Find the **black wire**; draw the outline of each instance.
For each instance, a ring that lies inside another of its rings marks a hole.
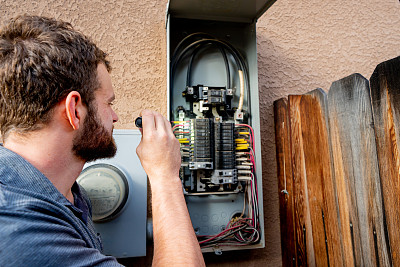
[[[193,33],[187,36],[180,41],[176,47],[172,55],[175,55],[180,48],[183,44],[184,43],[191,38],[197,36],[204,36],[208,38],[212,38],[214,37],[209,34],[201,32],[197,32],[199,33]]]
[[[196,41],[187,46],[181,51],[177,54],[174,54],[172,58],[171,67],[171,81],[173,80],[174,70],[176,66],[184,55],[193,47],[199,44],[210,43],[214,43],[222,45],[222,47],[226,49],[231,53],[234,58],[238,68],[238,70],[242,70],[244,72],[244,76],[246,81],[246,84],[249,91],[249,87],[250,89],[249,76],[248,69],[245,63],[245,61],[243,57],[233,46],[228,43],[215,39],[203,39]]]
[[[200,45],[199,45],[195,47],[192,53],[190,60],[188,64],[187,73],[186,86],[191,86],[191,71],[194,59],[198,52],[202,46]]]
[[[212,43],[221,44],[223,50],[225,48],[229,52],[230,52],[235,60],[238,70],[242,70],[244,73],[245,83],[249,94],[250,88],[249,73],[248,68],[243,57],[232,45],[228,43],[214,38],[210,35],[205,33],[194,33],[189,35],[179,42],[177,46],[174,51],[171,61],[171,70],[170,87],[173,88],[173,80],[175,72],[175,68],[183,56],[194,46],[198,44],[208,43]],[[200,37],[205,36],[210,39],[203,39],[195,41],[190,44],[184,48],[181,48],[185,42],[192,38],[196,37]],[[247,97],[247,102],[249,108],[250,106],[250,97]],[[230,75],[230,71],[226,71]],[[251,118],[248,119],[251,121]],[[229,80],[230,83],[230,76]]]
[[[238,52],[233,49],[230,45],[219,40],[213,39],[201,39],[203,40],[196,41],[192,43],[183,49],[178,55],[174,55],[173,59],[171,63],[172,67],[171,65],[172,74],[177,64],[186,53],[193,47],[199,44],[208,43],[214,43],[223,45],[233,56],[235,60],[239,70],[243,70],[245,67],[245,65],[241,59],[241,57]]]
[[[191,86],[191,73],[194,59],[200,49],[207,45],[209,45],[209,43],[205,43],[207,44],[200,44],[194,48],[190,59],[188,65],[187,73],[186,86]],[[223,58],[225,66],[226,76],[226,89],[231,88],[230,73],[230,69],[229,64],[225,50],[219,45],[218,44],[218,48]]]
[[[219,49],[223,57],[225,65],[226,72],[227,78],[227,89],[230,89],[231,88],[230,75],[230,71],[229,64],[225,50],[224,51],[223,47],[219,46]]]
[[[247,75],[248,77],[248,70],[243,57],[241,55],[233,46],[228,43],[214,38],[210,35],[206,33],[200,33],[194,33],[189,35],[179,42],[173,53],[172,62],[174,66],[174,64],[175,58],[178,53],[178,52],[186,41],[193,37],[199,36],[205,36],[208,38],[199,40],[200,41],[213,40],[219,42],[224,45],[226,46],[240,59],[242,68]],[[184,54],[182,52],[178,54]],[[197,42],[197,41],[192,43],[192,44]],[[188,48],[188,46],[185,47]]]

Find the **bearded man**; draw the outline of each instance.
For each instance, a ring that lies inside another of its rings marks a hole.
[[[101,241],[93,226],[90,203],[85,193],[75,181],[86,162],[116,155],[116,146],[112,137],[113,125],[119,119],[112,107],[115,97],[109,73],[112,69],[105,53],[84,35],[74,30],[70,24],[52,19],[38,16],[20,16],[9,21],[0,31],[0,128],[3,144],[0,148],[0,266],[118,266],[116,259],[101,253]],[[144,109],[141,114],[143,119],[142,141],[136,150],[151,183],[153,212],[154,253],[153,264],[165,266],[174,264],[186,266],[204,266],[204,261],[188,215],[178,174],[180,165],[179,144],[172,132],[168,121],[158,113]]]

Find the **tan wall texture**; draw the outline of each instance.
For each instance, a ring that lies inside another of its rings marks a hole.
[[[263,166],[263,181],[266,249],[233,253],[225,253],[221,256],[206,255],[207,266],[232,266],[239,263],[245,266],[281,266],[278,201],[273,120],[273,101],[289,94],[301,94],[319,87],[328,90],[332,82],[358,71],[368,79],[378,63],[400,55],[400,4],[398,0],[308,0],[300,1],[278,0],[270,10],[260,18],[257,25],[259,77]],[[166,50],[165,17],[166,0],[159,1],[147,0],[115,0],[111,1],[89,0],[84,1],[72,0],[40,0],[36,1],[10,0],[0,0],[0,23],[13,16],[26,13],[50,16],[71,22],[76,28],[88,35],[102,48],[108,52],[114,69],[112,75],[117,98],[116,109],[120,117],[117,128],[134,128],[133,120],[142,108],[151,108],[166,114]],[[151,249],[148,257],[141,259],[133,259],[123,262],[129,265],[149,265],[151,261]]]

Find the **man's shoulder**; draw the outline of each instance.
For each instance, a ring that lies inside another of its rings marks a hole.
[[[0,182],[0,215],[5,211],[9,212],[24,213],[30,213],[41,212],[45,209],[49,215],[52,214],[60,214],[60,210],[65,210],[64,206],[45,194],[41,192],[36,192],[26,188],[22,187],[13,186],[2,184]]]
[[[0,207],[0,266],[23,266],[27,264],[31,266],[76,266],[80,265],[91,266],[118,266],[117,262],[113,258],[102,255],[100,251],[101,246],[98,237],[89,231],[81,221],[74,216],[68,216],[60,207],[53,203],[40,199],[33,199],[25,196],[23,201],[17,201],[18,204],[4,209],[5,205]],[[2,189],[0,193],[8,197],[11,191]]]
[[[0,205],[5,203],[8,205],[12,202],[14,208],[18,208],[27,204],[30,202],[29,204],[34,204],[38,202],[55,205],[59,202],[59,203],[64,205],[68,202],[65,197],[61,194],[48,178],[36,168],[22,157],[16,153],[0,146],[0,183],[1,187],[0,198]],[[7,195],[7,197],[1,195]]]
[[[69,255],[86,254],[94,259],[103,257],[99,251],[101,247],[99,238],[74,214],[73,210],[39,194],[36,195],[30,191],[19,188],[5,186],[0,184],[0,241],[0,266],[10,266],[30,262],[44,266],[57,266],[62,262],[61,255],[64,257]],[[3,262],[6,258],[15,264],[10,264],[10,262]]]
[[[63,231],[70,231],[79,237],[80,235],[76,228],[82,228],[73,213],[65,206],[49,198],[42,194],[33,192],[22,188],[12,187],[0,184],[0,226],[0,239],[9,238],[16,240],[20,238],[25,238],[36,232],[40,232],[45,229],[50,232],[56,230],[63,229]],[[24,231],[20,231],[23,227]]]

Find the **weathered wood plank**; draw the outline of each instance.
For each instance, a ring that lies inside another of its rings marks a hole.
[[[359,74],[354,74],[333,83],[329,91],[328,98],[329,117],[336,184],[339,204],[345,260],[346,266],[389,266],[391,260],[385,238],[383,216],[381,190],[376,152],[376,148],[368,81]]]
[[[306,177],[304,153],[303,149],[302,130],[300,111],[300,103],[302,96],[300,95],[290,95],[288,103],[290,129],[290,146],[292,154],[291,160],[292,164],[293,180],[295,216],[294,215],[295,224],[296,246],[296,260],[297,266],[316,266],[314,251],[313,236],[308,201],[307,182]]]
[[[399,136],[400,132],[400,57],[379,64],[376,68],[370,79],[371,93],[374,120],[379,166],[386,219],[393,266],[400,266],[400,168]]]
[[[287,100],[285,97],[274,102],[275,135],[276,153],[278,172],[278,180],[280,220],[281,240],[282,262],[282,266],[296,266],[296,249],[294,229],[294,198],[292,169],[291,162],[290,141],[290,137],[288,133],[289,129],[289,119],[287,107]]]
[[[307,95],[303,95],[300,102],[300,111],[304,154],[308,196],[314,245],[315,261],[317,266],[344,266],[340,229],[335,186],[332,167],[329,134],[326,110],[326,95],[320,88]]]

